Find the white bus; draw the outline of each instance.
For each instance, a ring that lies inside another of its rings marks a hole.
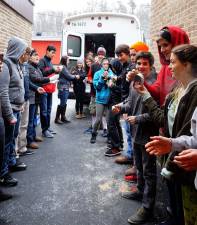
[[[83,59],[86,53],[90,51],[96,54],[97,49],[101,46],[105,47],[107,53],[107,57],[115,57],[115,48],[120,44],[126,44],[130,45],[135,42],[142,40],[142,34],[139,21],[137,17],[133,15],[124,14],[120,13],[114,13],[106,12],[108,13],[100,12],[96,13],[88,13],[70,17],[64,20],[64,26],[62,40],[62,55],[68,55],[70,59],[70,63],[73,64],[79,58]]]

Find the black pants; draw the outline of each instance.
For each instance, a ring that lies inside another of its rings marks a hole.
[[[120,115],[116,114],[115,115],[112,111],[112,107],[110,105],[109,110],[109,112],[107,124],[108,130],[108,139],[110,140],[112,148],[118,148],[122,146],[124,141],[123,142],[123,137],[122,128],[120,122]]]
[[[76,112],[77,114],[80,113],[82,114],[83,112],[84,99],[85,93],[85,89],[80,89],[82,90],[75,90],[76,103],[75,106]]]
[[[184,225],[184,214],[183,210],[182,195],[181,184],[177,183],[179,182],[171,181],[167,181],[166,180],[169,194],[170,205],[173,215],[174,223],[180,225]]]
[[[157,181],[156,176],[157,178],[156,171],[156,157],[151,155],[146,152],[145,146],[140,144],[134,143],[134,154],[135,162],[137,170],[137,187],[139,191],[143,193],[143,195],[142,206],[148,209],[153,210],[154,208],[156,193],[156,185]]]
[[[2,167],[3,157],[4,153],[5,141],[5,131],[4,122],[3,118],[0,117],[0,170]]]

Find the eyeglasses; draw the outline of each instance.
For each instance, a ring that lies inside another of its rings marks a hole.
[[[130,56],[137,56],[135,55],[137,54],[134,53],[130,54]]]

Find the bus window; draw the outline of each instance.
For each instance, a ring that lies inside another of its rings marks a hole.
[[[81,46],[82,42],[81,37],[76,36],[72,35],[68,35],[67,40],[67,55],[69,56],[76,57],[80,57],[81,55]]]

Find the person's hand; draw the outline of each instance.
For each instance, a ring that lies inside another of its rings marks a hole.
[[[90,84],[94,83],[91,81],[93,80],[88,79],[87,78],[87,83]]]
[[[46,91],[43,89],[45,88],[39,87],[37,90],[38,93],[41,94],[45,93]]]
[[[9,124],[12,125],[16,124],[17,120],[16,118],[12,118],[14,119],[9,120]]]
[[[111,88],[115,85],[114,84],[112,80],[110,79],[108,83],[108,87]]]
[[[176,156],[175,155],[173,162],[177,164],[180,167],[187,171],[190,171],[197,170],[197,149],[187,149],[189,150],[185,150],[178,154],[180,155]]]
[[[127,119],[128,122],[134,125],[136,122],[136,116],[128,116]]]
[[[113,82],[116,82],[117,80],[117,76],[113,75],[111,78]]]
[[[77,75],[75,76],[78,81],[80,79],[80,75]]]
[[[59,66],[55,69],[55,73],[60,73],[62,71],[63,67],[64,66]]]
[[[126,75],[126,80],[129,81],[133,81],[133,80],[135,76],[138,72],[137,70],[133,69],[133,70],[128,72]]]
[[[58,73],[57,75],[53,75],[53,76],[49,78],[51,84],[52,83],[57,83],[59,78],[59,77]]]
[[[129,114],[125,113],[123,114],[123,118],[126,122],[127,121],[128,115]]]
[[[115,113],[120,113],[121,109],[120,105],[117,104],[117,105],[112,106],[112,112]]]
[[[151,137],[149,138],[153,141],[148,142],[145,146],[146,150],[150,155],[154,155],[158,156],[166,154],[170,152],[172,147],[172,144],[170,138],[168,138],[160,136],[153,136],[155,137]]]
[[[133,86],[134,88],[139,94],[143,95],[147,93],[148,93],[148,91],[145,86],[141,83],[139,82],[135,82]]]
[[[103,74],[103,79],[106,80],[107,80],[108,74],[107,70],[106,72],[105,70]]]

